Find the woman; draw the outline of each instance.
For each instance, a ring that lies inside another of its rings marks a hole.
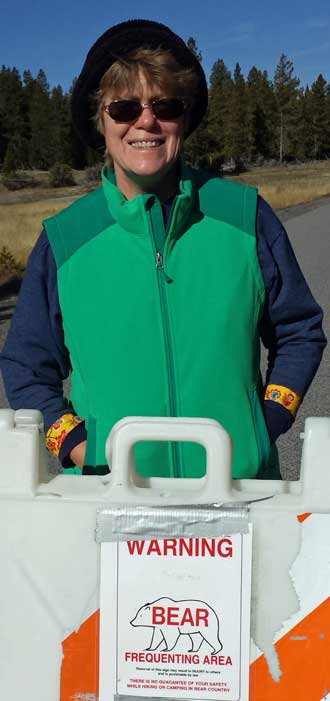
[[[322,312],[311,296],[280,222],[253,189],[186,168],[181,158],[184,140],[198,125],[207,109],[207,84],[200,64],[181,39],[165,26],[148,20],[132,20],[109,29],[92,47],[73,91],[72,108],[73,121],[83,140],[92,147],[106,150],[106,164],[102,173],[102,187],[49,220],[32,254],[2,360],[8,396],[13,407],[39,407],[44,413],[48,448],[58,456],[66,470],[90,474],[106,472],[104,443],[114,422],[127,415],[207,416],[219,420],[229,432],[234,442],[233,477],[280,477],[272,445],[279,434],[291,427],[297,408],[318,367],[325,341],[321,326]],[[136,457],[139,471],[145,475],[197,477],[204,473],[204,451],[195,444],[138,444]],[[259,336],[269,349],[268,384],[264,392],[259,373]],[[72,370],[70,403],[63,397],[62,380]],[[26,327],[26,307],[33,307],[32,322]]]

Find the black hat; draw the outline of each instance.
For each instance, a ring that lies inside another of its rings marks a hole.
[[[205,75],[200,63],[181,38],[166,26],[160,23],[148,20],[134,19],[116,25],[107,30],[95,43],[89,51],[82,70],[75,84],[73,91],[71,105],[73,123],[82,140],[96,150],[103,150],[105,145],[103,136],[96,129],[92,118],[94,113],[91,102],[91,97],[99,87],[100,80],[108,68],[117,60],[126,56],[135,49],[142,47],[154,49],[161,48],[171,51],[180,65],[186,68],[193,68],[198,76],[197,96],[192,107],[189,127],[186,136],[196,129],[207,109],[208,93]]]

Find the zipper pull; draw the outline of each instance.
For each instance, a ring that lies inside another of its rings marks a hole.
[[[163,263],[163,257],[162,253],[157,251],[156,254],[156,269],[159,270],[168,284],[172,283],[173,281],[167,274],[164,268]]]
[[[156,254],[156,269],[164,269],[163,266],[163,257],[161,253],[157,251]]]

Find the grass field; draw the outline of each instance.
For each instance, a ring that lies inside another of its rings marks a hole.
[[[5,205],[0,204],[0,247],[5,246],[13,255],[18,262],[24,264],[42,228],[41,222],[46,218],[55,214],[69,204],[71,200],[65,200],[60,199],[50,202],[45,200],[34,202],[21,203]]]
[[[81,187],[57,190],[41,189],[28,191],[8,192],[2,187],[0,194],[0,252],[4,245],[10,252],[18,263],[24,265],[34,243],[41,230],[41,223],[43,219],[53,215],[73,201],[75,193],[81,194]],[[255,168],[231,179],[258,187],[260,194],[275,208],[285,208],[301,203],[309,202],[326,195],[330,195],[330,162],[315,162],[306,164]],[[0,278],[9,272],[5,270],[0,258]]]
[[[271,167],[255,168],[232,179],[251,185],[257,186],[261,195],[276,209],[284,208],[296,205],[302,203],[310,202],[325,195],[330,195],[330,161],[324,162],[316,162],[298,165],[288,165]]]

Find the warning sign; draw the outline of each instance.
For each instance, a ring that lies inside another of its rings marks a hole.
[[[100,701],[108,701],[116,694],[150,697],[173,697],[185,699],[212,699],[232,701],[248,701],[250,624],[251,532],[218,538],[178,538],[144,541],[144,540],[102,544],[101,565],[101,620]]]

